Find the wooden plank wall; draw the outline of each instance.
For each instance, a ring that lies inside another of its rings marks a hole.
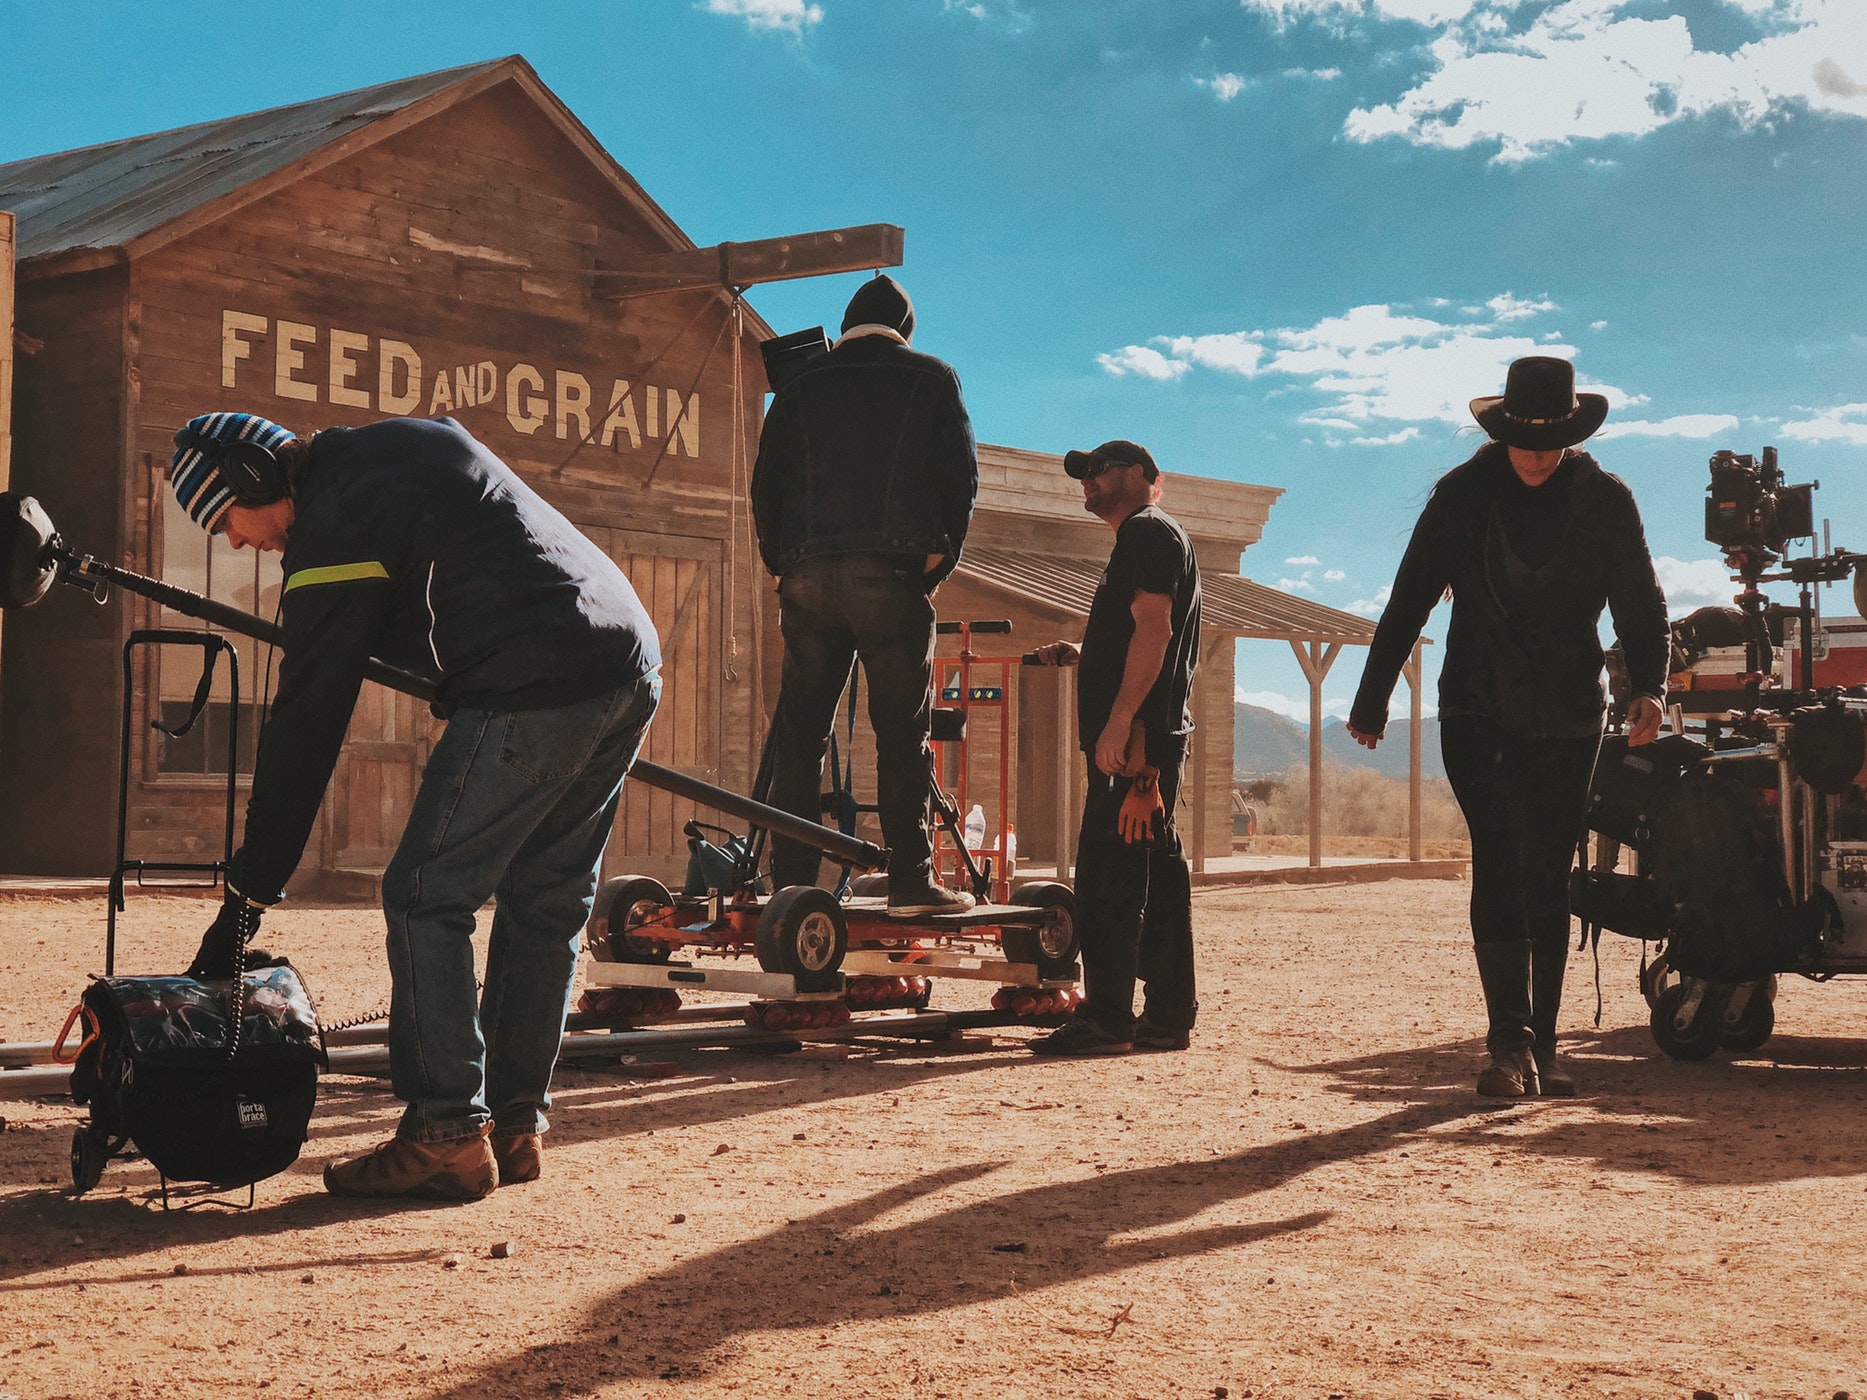
[[[330,168],[326,168],[136,263],[133,313],[140,394],[134,426],[132,474],[145,504],[163,489],[174,429],[196,413],[234,407],[261,413],[299,431],[367,423],[394,413],[453,415],[605,547],[627,536],[627,568],[665,626],[687,594],[670,579],[703,555],[712,580],[670,667],[670,698],[649,743],[706,778],[742,789],[750,784],[763,668],[745,492],[762,409],[763,373],[750,331],[740,337],[725,297],[699,292],[607,303],[589,296],[600,247],[657,247],[646,221],[513,86],[496,88]],[[432,727],[421,713],[379,696],[360,706],[299,887],[358,888],[384,857],[401,822]],[[156,777],[140,751],[136,830],[148,853],[196,846],[220,818],[210,785]],[[624,815],[623,850],[641,849],[647,873],[677,878],[686,856],[674,807],[645,798]],[[125,532],[133,555],[160,563],[147,503]]]
[[[62,587],[35,608],[14,612],[7,618],[7,665],[0,679],[0,810],[0,870],[22,874],[108,874],[113,850],[124,605],[119,595],[103,609]],[[125,386],[125,273],[114,267],[47,282],[22,282],[17,290],[16,326],[39,347],[15,361],[12,488],[40,500],[64,536],[79,547],[110,558],[115,553],[119,517]]]

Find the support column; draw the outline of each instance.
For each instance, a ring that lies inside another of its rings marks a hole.
[[[1322,864],[1322,841],[1321,837],[1323,748],[1322,743],[1322,684],[1341,649],[1341,642],[1325,644],[1319,640],[1301,641],[1292,637],[1290,644],[1310,684],[1309,841],[1309,867],[1318,869]]]
[[[1423,661],[1422,644],[1416,641],[1408,661],[1402,669],[1410,689],[1409,779],[1409,861],[1418,862],[1422,860],[1422,735],[1423,721],[1422,666]]]
[[[1073,668],[1059,668],[1057,672],[1057,707],[1055,731],[1057,741],[1056,838],[1057,880],[1070,883],[1078,814],[1071,796],[1078,758],[1074,735],[1076,725],[1074,688],[1075,672]]]
[[[1206,869],[1208,845],[1209,780],[1207,770],[1207,752],[1210,746],[1207,734],[1208,710],[1202,688],[1209,691],[1210,687],[1204,685],[1204,675],[1196,675],[1191,699],[1195,722],[1187,757],[1193,779],[1191,796],[1193,845],[1191,867],[1194,873],[1204,873]]]

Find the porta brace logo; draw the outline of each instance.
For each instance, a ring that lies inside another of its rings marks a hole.
[[[239,1126],[243,1129],[262,1129],[268,1126],[269,1120],[265,1104],[241,1099],[236,1101],[236,1108]]]

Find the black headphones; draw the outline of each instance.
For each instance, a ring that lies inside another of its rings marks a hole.
[[[251,507],[270,505],[290,495],[290,484],[286,471],[273,451],[257,442],[247,441],[224,442],[185,426],[174,435],[177,445],[201,452],[215,464],[239,505]]]

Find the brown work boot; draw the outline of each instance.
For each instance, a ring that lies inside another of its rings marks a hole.
[[[323,1174],[326,1187],[332,1194],[361,1197],[411,1197],[457,1201],[476,1201],[488,1195],[499,1183],[498,1167],[487,1137],[491,1124],[469,1137],[440,1143],[425,1143],[399,1136],[360,1156],[327,1164]]]
[[[491,1140],[492,1151],[498,1167],[499,1186],[535,1181],[541,1174],[542,1136],[537,1132],[508,1135],[495,1135]]]

